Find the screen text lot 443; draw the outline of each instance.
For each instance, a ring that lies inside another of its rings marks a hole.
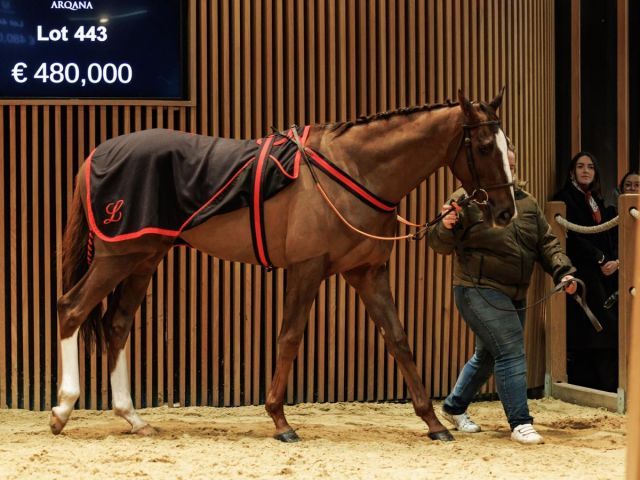
[[[106,26],[91,26],[85,29],[85,26],[79,26],[71,38],[72,39],[76,39],[81,42],[88,41],[92,41],[105,42],[108,38]],[[41,25],[37,25],[37,41],[46,42],[48,41],[55,42],[61,41],[66,42],[70,40],[68,27],[64,26],[45,30]]]

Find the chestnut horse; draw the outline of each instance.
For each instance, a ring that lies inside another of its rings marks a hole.
[[[420,378],[392,298],[387,266],[394,243],[379,238],[392,236],[396,228],[396,211],[382,213],[361,201],[308,163],[303,163],[297,180],[264,203],[264,223],[272,265],[287,269],[287,284],[283,323],[278,340],[278,359],[265,406],[275,425],[275,438],[284,441],[300,440],[284,417],[283,402],[288,376],[306,327],[310,309],[322,280],[338,272],[357,291],[406,380],[416,414],[426,422],[431,439],[454,440],[449,431],[439,422]],[[369,191],[389,202],[397,203],[437,169],[447,165],[468,192],[478,192],[486,220],[497,226],[506,226],[516,214],[511,175],[508,165],[506,139],[497,116],[504,90],[492,101],[488,103],[472,103],[458,91],[458,102],[402,109],[360,118],[354,122],[312,126],[303,149],[308,152],[319,152]],[[155,430],[138,416],[133,406],[124,347],[136,312],[146,292],[151,276],[176,239],[156,234],[119,242],[108,242],[95,237],[93,261],[87,266],[86,252],[89,235],[86,200],[85,163],[80,167],[71,211],[63,242],[63,292],[57,303],[61,341],[62,379],[58,394],[58,405],[51,410],[50,426],[53,434],[61,433],[80,394],[77,335],[81,326],[111,292],[109,304],[101,326],[105,331],[114,411],[132,425],[131,433],[152,434]],[[188,245],[221,259],[259,264],[253,249],[248,207],[213,217],[179,235]],[[337,212],[347,221],[369,237],[347,227]],[[318,193],[316,182],[320,183],[327,198]]]

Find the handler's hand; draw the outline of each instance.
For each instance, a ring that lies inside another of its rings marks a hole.
[[[575,293],[577,289],[577,284],[574,280],[574,277],[571,275],[565,275],[561,280],[562,282],[567,281],[572,281],[564,287],[564,289],[566,293],[571,295]]]
[[[605,263],[600,267],[603,274],[606,276],[612,275],[619,267],[619,261],[617,260],[612,260]]]
[[[443,214],[453,208],[455,209],[450,212],[444,217],[443,216],[442,222],[445,228],[451,230],[458,221],[458,212],[460,208],[454,201],[452,204],[445,204],[442,206],[441,213]]]

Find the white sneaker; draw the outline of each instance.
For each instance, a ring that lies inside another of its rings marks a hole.
[[[467,433],[475,433],[481,431],[481,428],[474,422],[470,418],[466,412],[461,414],[457,415],[450,414],[443,410],[441,412],[444,418],[446,419],[454,425],[456,430]]]
[[[543,437],[535,431],[534,427],[530,424],[523,424],[516,427],[512,432],[511,436],[511,440],[518,442],[518,443],[530,445],[535,444],[540,444],[544,443]]]

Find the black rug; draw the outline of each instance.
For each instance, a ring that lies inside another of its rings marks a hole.
[[[262,201],[272,197],[290,184],[298,176],[300,155],[295,144],[280,136],[272,136],[257,140],[233,140],[160,129],[152,129],[124,135],[106,141],[98,146],[90,156],[86,176],[90,229],[100,238],[107,241],[118,241],[136,238],[146,234],[154,234],[177,237],[183,230],[197,226],[213,216],[250,206],[256,175],[260,184],[260,197]],[[255,172],[261,154],[264,154],[261,171]],[[303,137],[309,129],[298,128],[299,135]],[[268,142],[269,149],[261,149]]]

